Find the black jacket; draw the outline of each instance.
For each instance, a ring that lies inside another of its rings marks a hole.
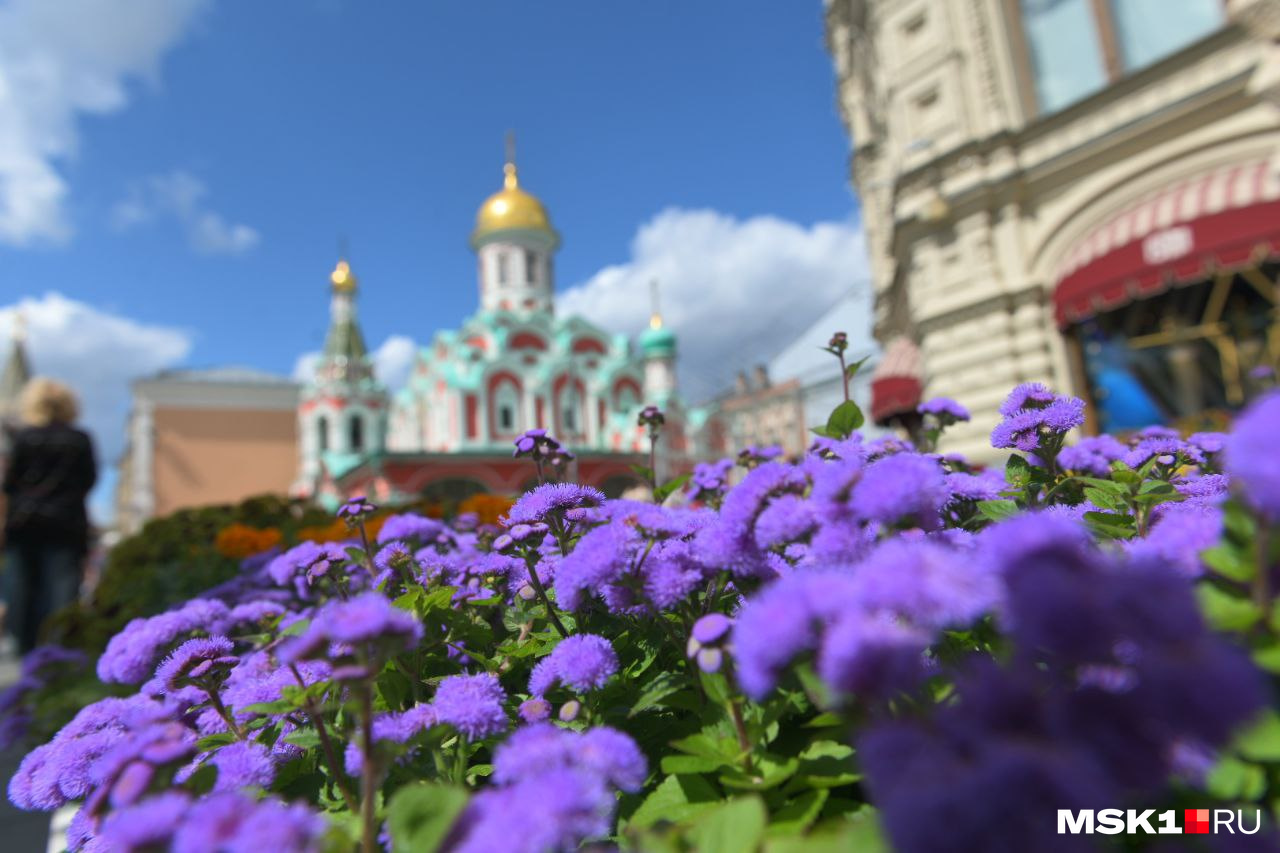
[[[3,489],[6,499],[5,539],[16,544],[29,542],[70,544],[85,552],[88,547],[89,527],[85,501],[97,478],[97,473],[92,440],[84,431],[61,423],[46,426],[21,428],[13,433],[9,458],[3,481]]]

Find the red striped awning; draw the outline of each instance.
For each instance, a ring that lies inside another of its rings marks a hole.
[[[921,400],[922,389],[921,372],[921,354],[916,344],[904,336],[897,336],[888,342],[883,356],[872,374],[871,391],[871,418],[876,424],[884,425],[893,417],[914,413]]]
[[[1266,256],[1280,257],[1280,172],[1267,160],[1225,168],[1182,183],[1147,198],[1125,210],[1094,231],[1071,251],[1059,271],[1054,293],[1057,322],[1064,327],[1088,317],[1160,292],[1177,283],[1199,280],[1217,270],[1244,266]]]

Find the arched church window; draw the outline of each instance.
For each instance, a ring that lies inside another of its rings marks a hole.
[[[639,406],[639,399],[638,394],[634,386],[630,383],[621,383],[617,389],[617,407],[619,412],[629,413]]]
[[[582,396],[577,386],[571,383],[566,387],[562,397],[562,422],[565,429],[571,433],[577,433],[579,429],[579,413],[583,404]]]
[[[535,283],[537,278],[536,273],[537,260],[538,260],[536,253],[531,250],[525,250],[524,254],[526,282],[530,284]]]
[[[499,252],[496,259],[497,267],[497,280],[499,284],[506,284],[509,278],[509,255],[505,252]]]
[[[364,447],[364,423],[362,418],[358,415],[352,415],[348,424],[349,434],[349,442],[350,450],[355,451],[361,451]]]
[[[504,434],[513,434],[519,430],[519,393],[516,387],[508,380],[498,385],[494,392],[493,404],[496,410],[498,430]]]
[[[316,426],[317,444],[319,451],[324,452],[328,451],[330,446],[329,437],[329,423],[327,417],[321,416],[317,419]]]

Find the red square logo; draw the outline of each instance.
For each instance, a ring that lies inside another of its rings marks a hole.
[[[1211,830],[1211,813],[1209,809],[1185,809],[1184,814],[1184,832],[1188,834],[1209,834]]]

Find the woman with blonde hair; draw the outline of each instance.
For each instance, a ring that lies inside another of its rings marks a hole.
[[[89,543],[89,527],[85,501],[96,480],[97,473],[92,442],[87,433],[73,426],[79,412],[74,393],[67,386],[46,378],[34,378],[24,387],[20,402],[21,426],[12,433],[11,448],[3,483],[6,506],[4,533],[8,603],[7,618],[23,655],[36,646],[40,626],[52,613],[76,600]]]

